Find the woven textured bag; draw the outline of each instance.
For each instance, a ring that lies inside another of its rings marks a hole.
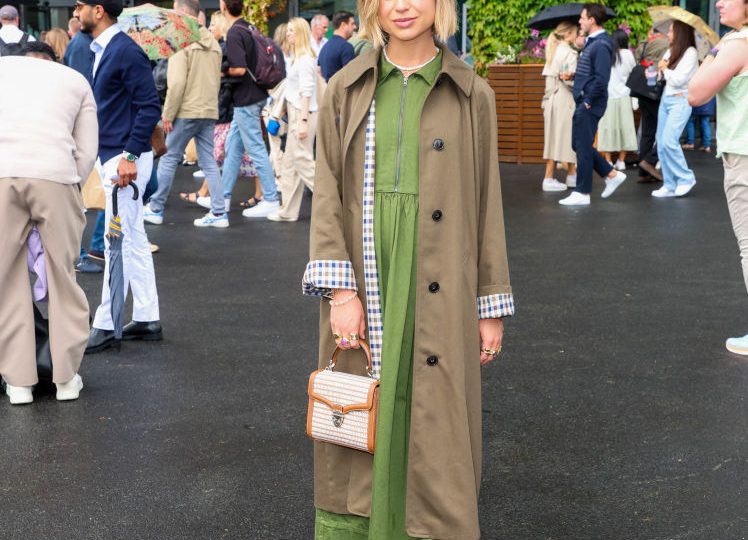
[[[335,350],[328,367],[313,372],[310,377],[308,388],[309,401],[307,419],[307,435],[315,441],[335,444],[374,454],[379,388],[379,381],[373,377],[371,353],[367,344],[361,340],[360,344],[366,355],[368,363],[367,370],[369,376],[361,376],[335,371],[336,359],[341,349]]]

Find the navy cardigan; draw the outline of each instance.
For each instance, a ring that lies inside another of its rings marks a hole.
[[[115,34],[105,49],[92,82],[93,91],[96,102],[99,127],[99,157],[102,164],[124,151],[131,153],[137,156],[152,149],[150,143],[151,135],[161,116],[160,103],[148,58],[140,47],[126,33],[120,32]]]
[[[577,104],[587,103],[592,113],[602,117],[606,110],[608,97],[608,87],[613,61],[613,42],[607,32],[597,36],[588,38],[587,42],[580,56],[575,75],[573,89],[573,96]]]

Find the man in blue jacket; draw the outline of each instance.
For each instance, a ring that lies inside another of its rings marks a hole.
[[[82,31],[90,33],[93,38],[91,45],[94,57],[90,78],[96,102],[99,125],[99,147],[96,165],[104,185],[107,200],[106,222],[112,217],[111,196],[114,183],[121,187],[118,197],[118,208],[124,235],[122,250],[125,290],[133,289],[133,320],[124,327],[123,339],[160,340],[162,335],[153,261],[144,225],[142,201],[132,199],[133,191],[125,187],[134,182],[142,194],[150,178],[153,162],[150,140],[161,113],[159,100],[148,59],[140,47],[116,25],[117,16],[122,12],[122,0],[77,0],[74,15],[81,21]],[[101,303],[96,313],[86,352],[91,353],[110,348],[120,348],[120,342],[114,336],[111,312],[108,267],[107,259]]]
[[[606,186],[602,194],[603,199],[609,197],[620,185],[626,179],[626,175],[614,169],[597,151],[593,145],[599,122],[606,110],[608,98],[607,90],[614,58],[614,48],[612,40],[603,27],[606,15],[605,6],[587,3],[584,7],[579,22],[583,34],[587,35],[584,48],[580,56],[575,74],[562,74],[563,78],[574,78],[573,94],[576,105],[573,121],[572,146],[577,155],[577,184],[575,192],[558,202],[563,205],[570,206],[589,205],[592,186],[592,177],[593,167],[606,181]]]

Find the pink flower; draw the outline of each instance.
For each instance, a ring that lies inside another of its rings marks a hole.
[[[531,32],[531,36],[535,39],[539,38],[540,36],[540,32],[536,29],[532,29]]]
[[[540,41],[539,46],[543,48],[546,47],[547,43],[547,40],[544,38]]]

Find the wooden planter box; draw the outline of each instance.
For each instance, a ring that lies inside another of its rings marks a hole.
[[[498,132],[498,153],[500,162],[523,163],[543,163],[544,129],[544,118],[541,106],[545,85],[542,74],[543,64],[504,64],[506,65],[490,65],[488,80],[496,95],[496,101]]]

